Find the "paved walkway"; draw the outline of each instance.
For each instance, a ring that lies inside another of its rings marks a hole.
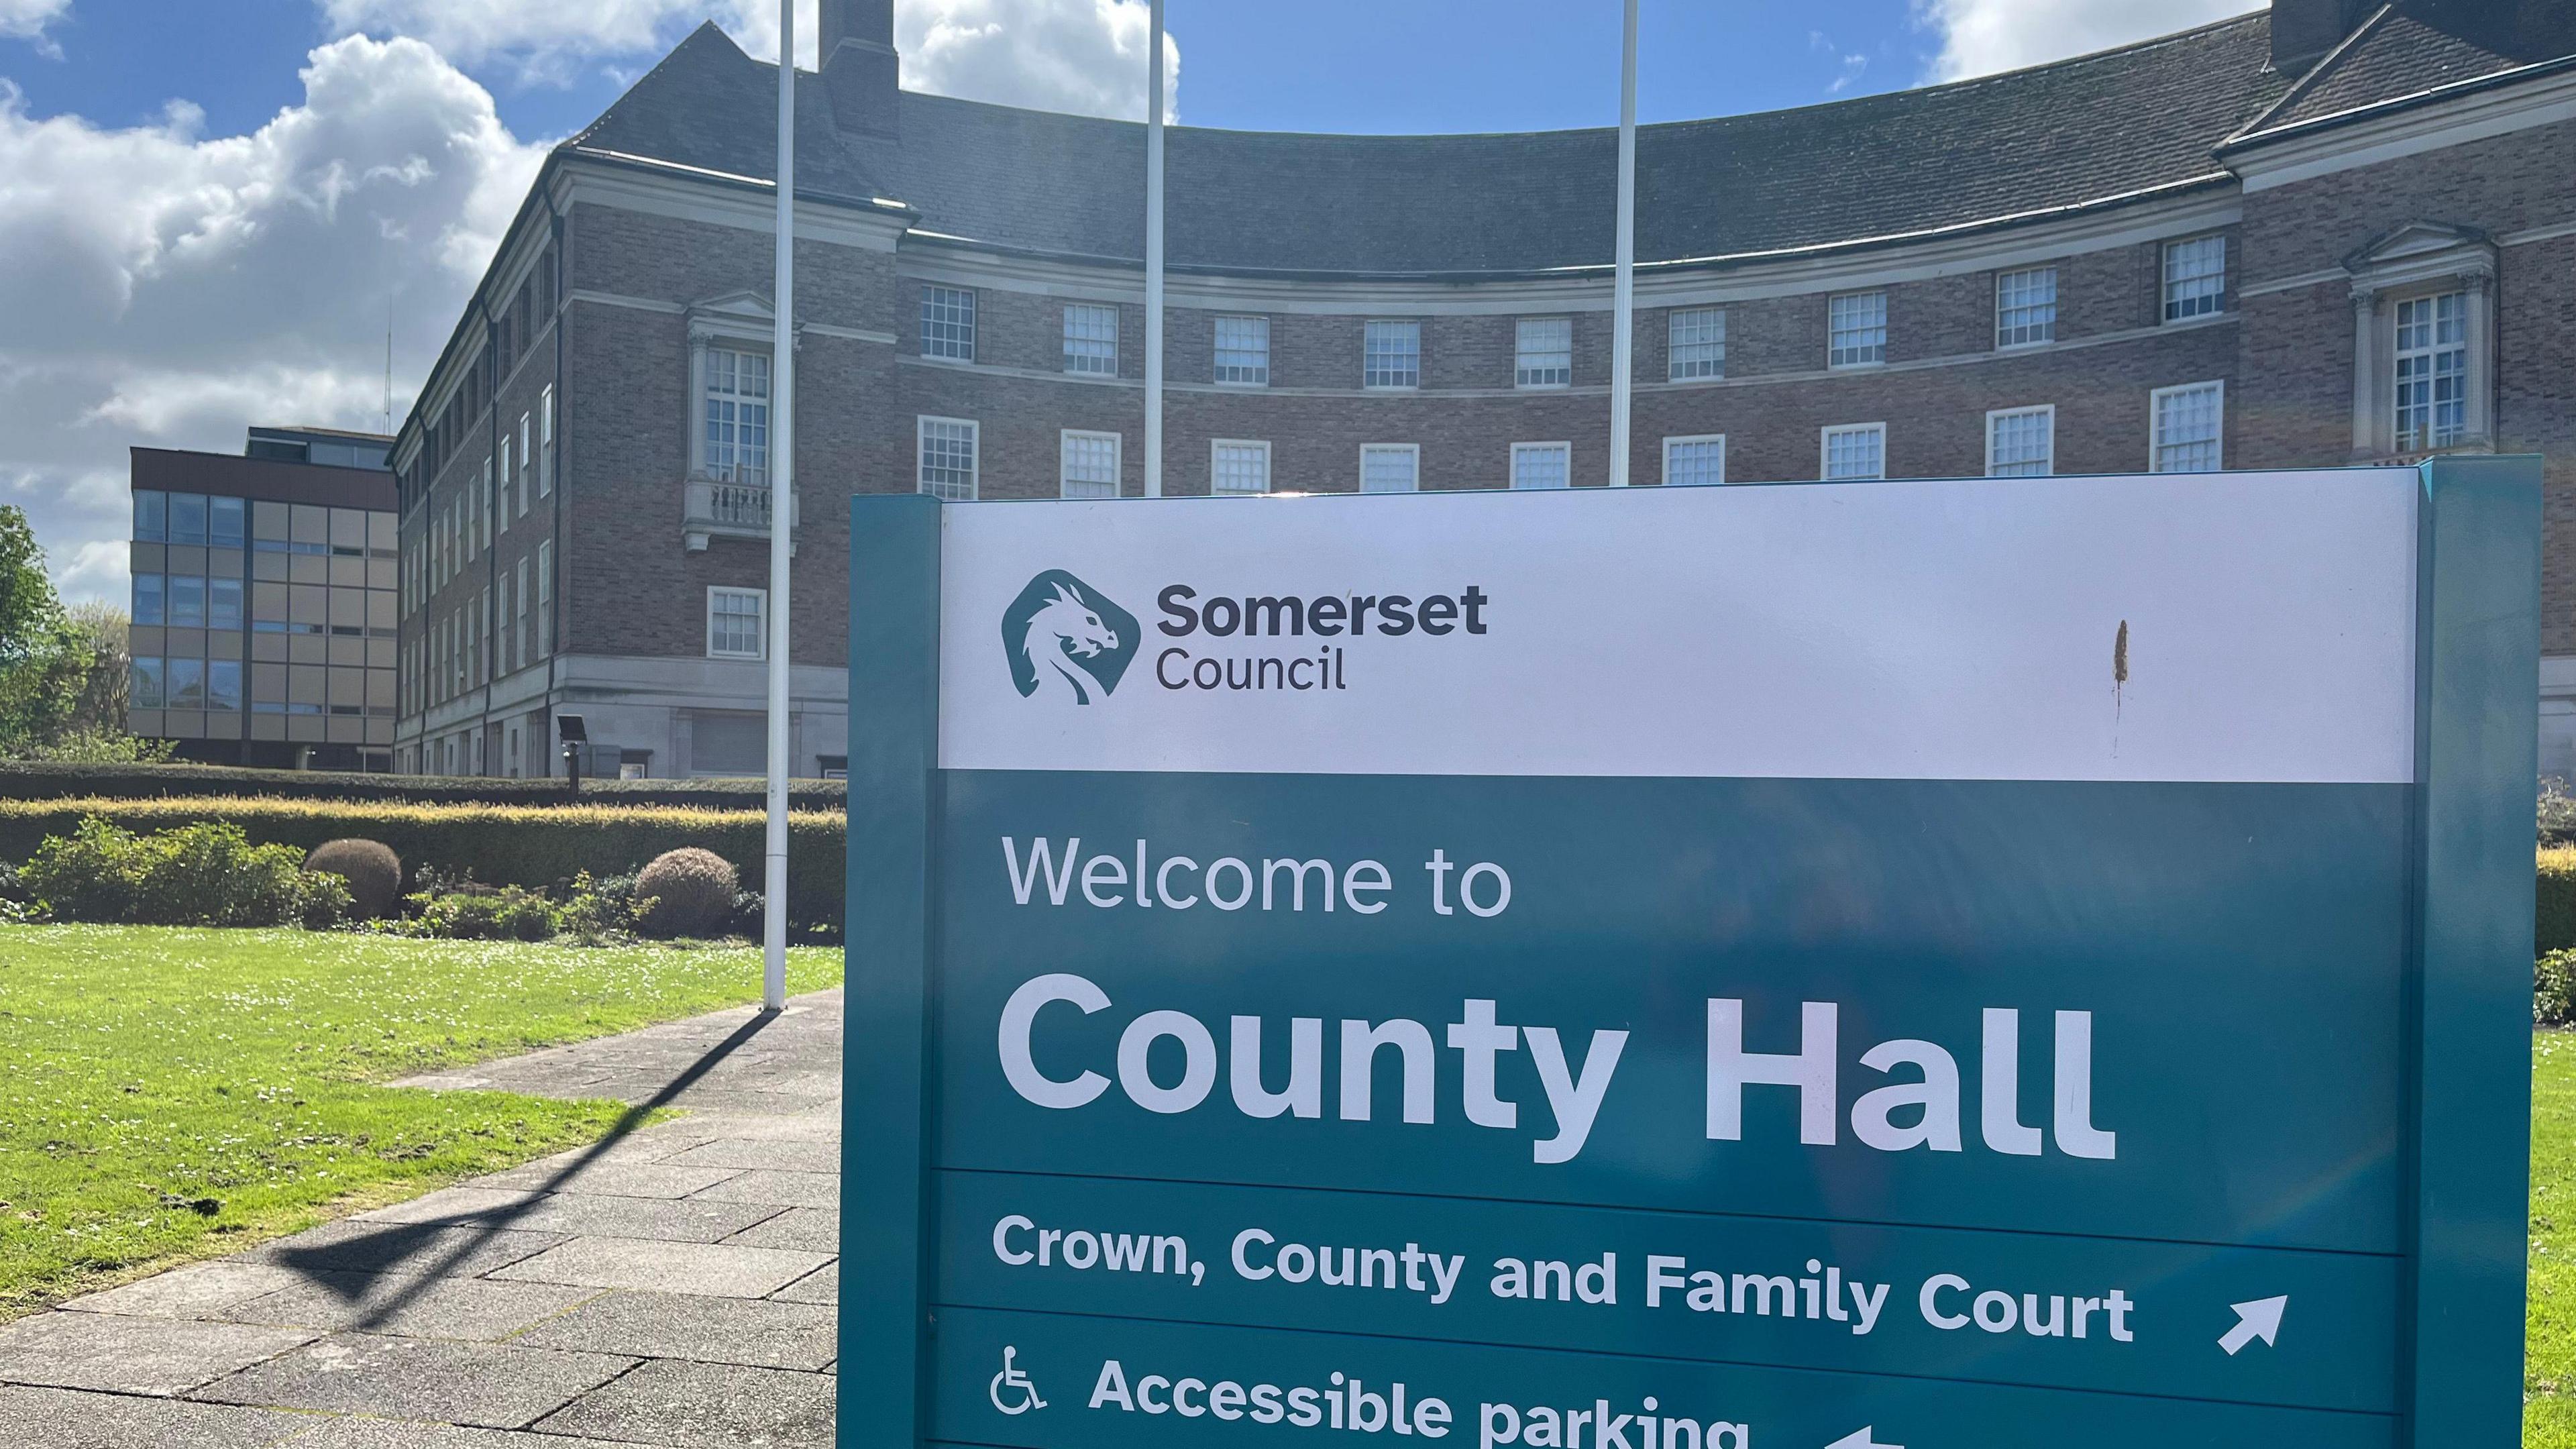
[[[613,1135],[603,1143],[89,1297],[0,1330],[0,1445],[71,1449],[568,1449],[607,1445],[787,1449],[833,1442],[842,995],[837,990],[797,999],[776,1019],[736,1010],[406,1083],[426,1089],[486,1088],[684,1108],[681,1120]]]

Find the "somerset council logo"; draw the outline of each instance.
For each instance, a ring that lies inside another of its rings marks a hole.
[[[1087,704],[1114,691],[1141,643],[1136,617],[1065,570],[1046,570],[1033,578],[1004,613],[1001,633],[1013,682],[1021,695],[1068,693],[1076,704]]]

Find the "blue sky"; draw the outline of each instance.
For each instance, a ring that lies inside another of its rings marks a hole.
[[[1527,129],[1610,123],[1616,119],[1617,7],[1543,0],[1316,0],[1255,4],[1239,0],[1168,0],[1167,25],[1183,50],[1182,111],[1188,123],[1260,129],[1410,131]],[[0,73],[21,89],[32,115],[76,114],[107,127],[155,121],[173,99],[202,108],[208,135],[245,133],[303,97],[297,73],[307,51],[337,32],[312,0],[81,0],[46,33],[60,57],[41,56],[27,40],[0,40]],[[1642,0],[1640,114],[1649,121],[1777,108],[1901,87],[1927,78],[1943,46],[1906,0],[1813,0],[1798,7],[1738,0]],[[526,75],[516,59],[498,55],[459,66],[493,92],[502,120],[521,137],[560,137],[592,119],[649,58],[645,53],[596,57],[564,74]]]
[[[121,599],[126,592],[127,450],[135,445],[237,451],[248,423],[382,427],[390,329],[393,417],[404,414],[551,144],[583,126],[693,25],[712,17],[756,56],[776,53],[776,0],[0,0],[0,388],[0,501],[26,507],[67,596]],[[1618,0],[1168,0],[1184,123],[1259,129],[1453,131],[1604,125],[1616,116]],[[1641,0],[1641,116],[1651,121],[1803,105],[2038,62],[2165,32],[2262,3],[2250,0]],[[897,44],[911,88],[1091,114],[1142,116],[1143,0],[896,0]]]

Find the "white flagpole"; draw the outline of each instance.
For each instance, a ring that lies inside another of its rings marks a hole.
[[[1630,481],[1633,373],[1633,296],[1636,106],[1637,0],[1625,0],[1618,142],[1614,300],[1609,486],[1626,487]]]
[[[789,594],[792,527],[794,514],[793,431],[794,406],[793,241],[795,104],[794,0],[780,0],[779,107],[776,165],[775,281],[770,444],[770,579],[767,606],[767,809],[764,884],[764,1007],[773,1012],[784,1008],[785,995],[788,755],[791,747]]]
[[[1149,77],[1149,108],[1147,122],[1147,189],[1145,309],[1145,362],[1144,490],[1147,497],[1163,496],[1164,164],[1164,0],[1150,0],[1148,61]]]

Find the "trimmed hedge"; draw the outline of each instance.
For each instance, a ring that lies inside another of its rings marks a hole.
[[[765,816],[759,809],[731,810],[593,803],[542,806],[300,800],[231,796],[155,799],[67,798],[44,800],[0,799],[0,861],[24,861],[50,836],[69,835],[92,814],[139,833],[206,820],[237,823],[255,844],[285,843],[307,851],[330,839],[358,835],[387,844],[415,871],[424,865],[472,875],[483,883],[551,889],[584,869],[599,877],[628,874],[667,850],[700,846],[732,861],[746,890],[761,890],[765,850]],[[791,811],[788,894],[789,919],[799,928],[841,924],[844,892],[845,824],[840,812]]]
[[[2537,851],[2535,953],[2576,948],[2576,846],[2544,846]]]
[[[134,800],[174,797],[267,796],[292,799],[554,806],[576,803],[564,781],[410,776],[379,773],[314,772],[191,765],[0,763],[0,800],[99,798]],[[759,779],[653,780],[584,779],[578,802],[759,811],[764,806],[765,786]],[[846,789],[841,781],[805,780],[790,783],[790,811],[841,811]]]

